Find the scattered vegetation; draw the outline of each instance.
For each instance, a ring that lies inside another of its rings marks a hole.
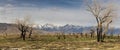
[[[25,41],[23,40],[19,37],[18,38],[19,34],[8,34],[7,37],[4,37],[1,33],[0,38],[0,47],[1,49],[5,49],[16,48],[25,50],[27,49],[29,50],[29,49],[33,50],[31,49],[36,49],[51,50],[89,50],[87,49],[96,50],[104,50],[109,49],[107,50],[111,49],[111,50],[115,49],[119,49],[120,47],[119,48],[120,44],[119,44],[120,42],[119,37],[114,35],[113,37],[110,37],[110,35],[107,35],[104,42],[96,42],[96,37],[98,36],[94,35],[94,37],[90,37],[92,36],[89,34],[83,34],[82,36],[79,34],[75,34],[77,33],[62,35],[64,34],[59,34],[59,37],[57,33],[55,34],[51,34],[53,33],[45,35],[36,33],[32,34],[31,38],[28,37],[29,33],[26,34],[26,39]]]

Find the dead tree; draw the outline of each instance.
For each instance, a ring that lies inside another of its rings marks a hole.
[[[83,33],[81,31],[80,36],[83,37]]]
[[[92,0],[92,3],[91,4],[87,3],[87,7],[88,7],[87,11],[91,12],[95,18],[97,22],[97,26],[96,30],[97,34],[97,42],[102,42],[104,37],[103,38],[103,34],[107,33],[105,32],[108,32],[103,30],[103,26],[106,22],[106,28],[104,29],[108,30],[106,29],[110,26],[107,26],[112,22],[112,18],[116,15],[114,15],[114,11],[112,10],[114,10],[112,6],[111,5],[105,6],[101,5],[100,2],[96,1],[97,0]],[[105,33],[103,33],[104,31]]]
[[[63,39],[66,39],[66,36],[64,32],[62,32],[62,35]]]
[[[85,37],[87,38],[88,37],[88,33],[85,33]]]
[[[29,30],[28,28],[29,32],[29,37],[30,39],[33,32],[33,25],[29,26]]]
[[[94,30],[91,29],[90,31],[92,32],[90,32],[91,36],[90,34],[91,38],[94,37],[94,32],[95,34]]]
[[[118,40],[120,36],[119,35],[118,33]]]
[[[20,39],[21,37],[24,41],[26,37],[26,32],[28,32],[29,24],[30,24],[29,21],[30,21],[28,17],[24,17],[26,18],[19,20],[21,19],[16,19],[16,24],[19,31],[21,32],[20,37]]]
[[[57,33],[57,38],[60,39],[61,39],[61,37],[60,33]]]

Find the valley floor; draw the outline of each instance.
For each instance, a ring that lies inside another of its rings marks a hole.
[[[117,38],[109,38],[111,39],[106,38],[105,41],[106,42],[102,42],[100,43],[96,42],[96,38],[94,37],[95,38],[85,37],[77,37],[70,35],[68,36],[67,34],[65,40],[62,36],[60,37],[62,38],[58,39],[58,36],[50,35],[32,35],[32,36],[31,38],[27,38],[27,36],[25,41],[23,41],[20,37],[19,39],[19,35],[8,35],[6,36],[0,35],[0,49],[6,50],[4,49],[11,50],[119,50],[120,48],[120,40]]]

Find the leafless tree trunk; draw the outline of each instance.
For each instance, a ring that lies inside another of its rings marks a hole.
[[[95,34],[94,30],[91,29],[90,35],[91,33],[90,37],[91,36],[92,39],[94,36],[94,32]]]
[[[30,39],[33,32],[33,28],[31,26],[29,29],[29,37]]]
[[[63,39],[66,39],[66,36],[64,32],[62,32],[62,35]]]
[[[83,37],[83,33],[80,33],[80,36]]]

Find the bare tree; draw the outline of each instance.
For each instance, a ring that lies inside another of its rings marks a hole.
[[[57,33],[57,39],[61,39],[60,34],[61,33]]]
[[[30,39],[33,32],[33,24],[30,25],[28,31],[29,29],[29,37]]]
[[[114,14],[114,10],[112,6],[110,5],[104,6],[101,4],[99,4],[101,3],[96,0],[93,0],[91,4],[88,3],[87,5],[88,9],[87,10],[92,13],[95,18],[97,22],[97,30],[96,28],[97,34],[97,40],[98,42],[102,42],[104,37],[103,36],[107,31],[110,23],[111,23],[113,18],[115,15]],[[103,25],[105,25],[105,31],[103,31]]]
[[[91,38],[94,37],[94,33],[95,33],[93,29],[91,29],[90,32],[91,36],[90,34]]]
[[[24,41],[25,40],[26,34],[26,32],[28,32],[30,22],[30,18],[28,17],[26,17],[22,19],[16,19],[16,22],[18,30],[21,32],[20,39],[21,37]]]
[[[81,31],[80,36],[83,37],[83,33]]]

